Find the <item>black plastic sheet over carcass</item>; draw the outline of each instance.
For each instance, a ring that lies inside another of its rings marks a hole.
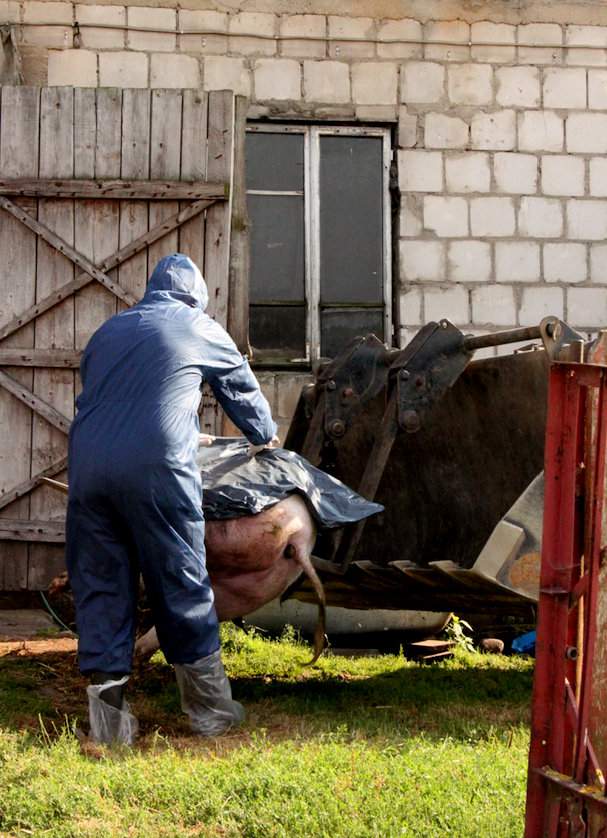
[[[212,444],[199,449],[198,460],[203,482],[203,507],[206,518],[210,520],[234,518],[258,513],[295,493],[299,494],[305,501],[318,526],[322,528],[331,528],[358,521],[383,511],[383,506],[366,500],[339,481],[313,466],[297,453],[283,449],[264,450],[253,457],[248,455],[248,444],[245,439],[215,439]]]

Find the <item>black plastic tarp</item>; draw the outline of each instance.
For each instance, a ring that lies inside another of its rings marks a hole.
[[[283,449],[264,450],[253,457],[248,455],[248,442],[239,438],[217,439],[209,446],[199,448],[198,461],[203,481],[203,507],[207,520],[235,518],[258,513],[296,492],[304,498],[318,526],[322,528],[337,527],[360,520],[383,511],[383,506],[366,500],[338,480],[314,467],[297,453]]]

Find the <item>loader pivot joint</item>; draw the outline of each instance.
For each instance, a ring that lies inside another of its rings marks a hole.
[[[440,323],[428,323],[397,357],[391,365],[390,372],[395,379],[395,385],[397,389],[397,417],[399,427],[409,433],[415,433],[422,427],[424,415],[444,394],[453,385],[465,368],[472,355],[465,347],[463,333],[447,320],[441,320]]]
[[[385,386],[389,364],[390,352],[380,340],[372,334],[353,340],[340,355],[324,369],[319,380],[320,387],[324,392],[324,409],[323,424],[325,434],[330,438],[336,439],[343,437],[353,416],[357,414],[367,402],[376,397]]]

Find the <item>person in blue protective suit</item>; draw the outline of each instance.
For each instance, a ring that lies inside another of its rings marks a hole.
[[[270,409],[249,366],[225,330],[205,313],[209,293],[199,269],[186,255],[172,253],[157,264],[141,302],[111,318],[94,333],[84,351],[81,363],[82,389],[69,439],[69,490],[66,542],[67,566],[75,598],[81,671],[92,676],[88,690],[91,736],[98,741],[132,742],[137,726],[123,695],[132,664],[138,579],[141,572],[163,652],[175,669],[184,711],[189,714],[194,731],[213,736],[243,718],[243,708],[231,698],[230,686],[221,662],[218,623],[205,560],[201,480],[195,461],[199,438],[198,410],[203,382],[207,381],[225,412],[255,447],[276,443],[276,427]]]

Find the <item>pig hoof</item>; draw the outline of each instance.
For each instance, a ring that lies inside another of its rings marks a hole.
[[[148,659],[154,652],[158,650],[159,646],[157,635],[155,627],[154,627],[136,640],[135,647],[135,656]]]

